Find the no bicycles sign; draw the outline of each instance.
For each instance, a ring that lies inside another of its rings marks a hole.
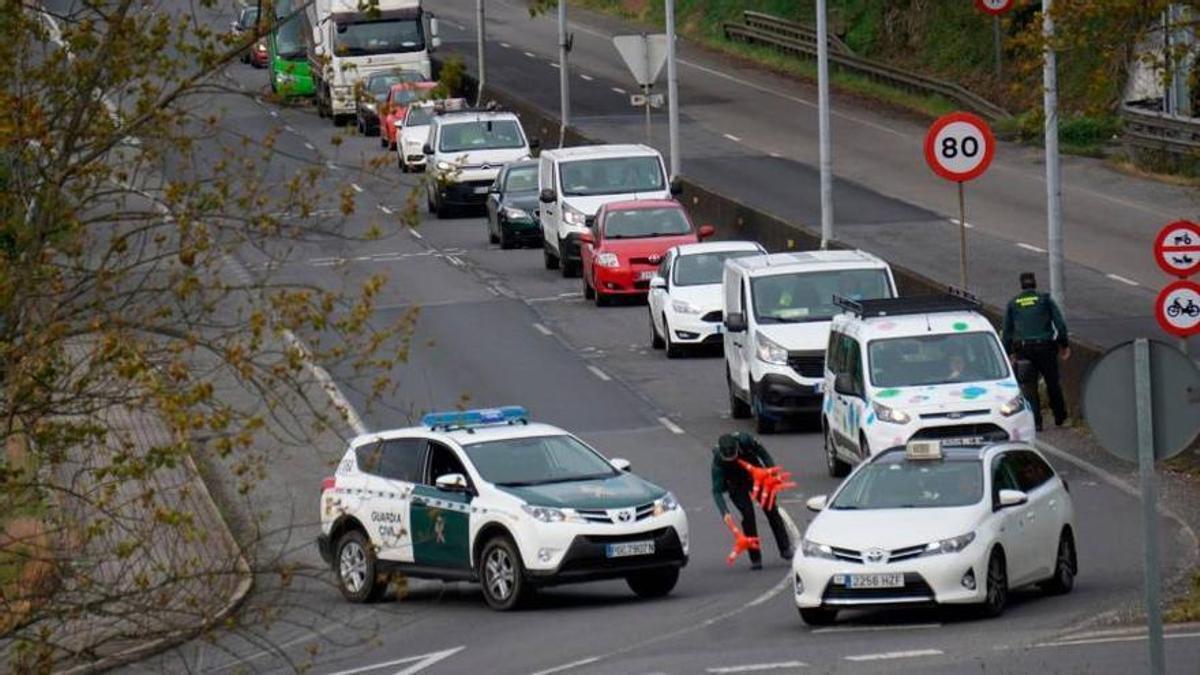
[[[1160,326],[1165,332],[1184,338],[1200,333],[1200,285],[1187,280],[1179,280],[1168,285],[1161,290],[1156,300],[1156,317]]]

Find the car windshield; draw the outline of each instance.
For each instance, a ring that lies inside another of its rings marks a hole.
[[[439,149],[444,152],[452,152],[516,148],[524,148],[525,142],[519,124],[512,120],[488,120],[482,121],[464,122],[444,125],[441,132]]]
[[[979,503],[983,496],[983,474],[981,461],[974,459],[955,459],[910,461],[903,458],[903,453],[897,453],[897,459],[885,458],[865,465],[851,476],[832,502],[831,508],[835,510],[850,510],[958,507]]]
[[[623,239],[686,235],[692,231],[691,225],[681,209],[673,207],[665,208],[644,208],[608,211],[604,219],[604,237],[610,239]]]
[[[394,88],[391,94],[391,100],[393,105],[404,106],[412,102],[422,100],[429,96],[432,87],[418,87],[410,84],[406,84],[398,88]]]
[[[509,192],[524,191],[532,191],[537,189],[538,183],[538,167],[536,165],[524,167],[514,168],[510,169],[507,175],[504,187],[505,191]]]
[[[660,191],[664,189],[665,182],[659,158],[651,156],[582,160],[561,163],[560,175],[563,194],[573,196],[602,195]]]
[[[871,341],[868,346],[871,383],[877,387],[902,387],[987,381],[1003,379],[1010,375],[1007,362],[994,335],[989,332],[980,331],[880,339]]]
[[[410,127],[427,126],[432,118],[433,114],[433,108],[428,106],[414,106],[409,108],[405,118],[405,126]]]
[[[247,30],[253,28],[258,19],[259,11],[257,7],[248,7],[242,10],[238,23],[241,28]]]
[[[415,18],[354,22],[338,22],[337,26],[334,49],[338,55],[347,56],[399,53],[422,51],[425,47],[421,21]]]
[[[612,477],[618,473],[611,464],[593,450],[571,436],[558,435],[483,442],[466,445],[465,451],[483,479],[494,484],[504,486],[521,486]]]
[[[299,16],[294,16],[278,27],[275,33],[275,46],[277,55],[286,60],[294,60],[305,56],[305,46],[302,40],[301,27]]]
[[[415,82],[424,81],[425,77],[421,73],[413,71],[395,71],[391,72],[373,74],[367,78],[366,89],[370,93],[381,97],[386,95],[394,85],[406,82]]]
[[[725,259],[758,255],[759,251],[741,251],[720,251],[685,255],[678,258],[674,266],[673,283],[677,286],[687,286],[716,284],[721,283]]]
[[[755,278],[751,281],[757,320],[761,323],[786,323],[828,320],[841,311],[832,301],[835,295],[856,299],[874,299],[892,297],[891,289],[885,269],[856,269],[780,274]]]

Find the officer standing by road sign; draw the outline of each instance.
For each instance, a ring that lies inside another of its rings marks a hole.
[[[1067,328],[1059,308],[1049,294],[1038,292],[1035,275],[1031,272],[1025,272],[1020,275],[1021,292],[1007,305],[1004,321],[1003,334],[1004,347],[1016,367],[1018,381],[1026,398],[1032,407],[1036,429],[1041,432],[1043,426],[1038,388],[1039,375],[1045,382],[1056,426],[1061,426],[1066,418],[1066,407],[1059,379],[1058,359],[1066,360],[1070,355]]]
[[[749,537],[757,537],[756,520],[751,492],[753,488],[753,480],[749,473],[738,464],[739,458],[758,467],[775,467],[774,460],[764,447],[749,434],[738,432],[723,434],[718,441],[718,446],[714,448],[711,472],[713,497],[720,512],[727,525],[733,524],[724,495],[726,491],[741,515],[744,534]],[[788,531],[776,504],[763,510],[774,536],[782,557],[787,560],[792,559],[794,550]],[[752,548],[749,552],[752,569],[762,569],[761,552]]]

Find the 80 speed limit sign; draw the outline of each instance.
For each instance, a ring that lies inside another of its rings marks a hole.
[[[973,180],[985,172],[992,161],[995,151],[995,139],[987,123],[978,116],[964,112],[956,112],[939,118],[930,128],[925,141],[925,154],[928,164],[936,174],[949,181],[961,183]]]

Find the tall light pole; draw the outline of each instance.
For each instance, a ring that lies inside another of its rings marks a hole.
[[[670,173],[672,179],[678,178],[681,171],[681,164],[679,134],[679,107],[677,85],[676,52],[676,34],[674,0],[665,0],[666,31],[667,37],[667,60],[669,137]]]
[[[828,47],[828,34],[826,0],[817,0],[818,91],[820,190],[821,216],[821,249],[828,248],[833,238],[832,160],[829,82]]]
[[[1047,201],[1048,251],[1051,296],[1065,312],[1062,268],[1063,262],[1063,244],[1061,214],[1061,188],[1058,125],[1056,54],[1053,43],[1055,36],[1055,26],[1052,14],[1053,0],[1042,0],[1044,51],[1044,100]]]
[[[477,40],[478,84],[476,106],[482,106],[486,79],[485,38],[485,21],[484,0],[476,0]]]
[[[561,123],[559,147],[563,147],[565,143],[566,131],[569,125],[570,108],[569,97],[568,53],[570,48],[567,30],[567,0],[559,0],[558,7],[559,66],[560,92],[560,115]]]

